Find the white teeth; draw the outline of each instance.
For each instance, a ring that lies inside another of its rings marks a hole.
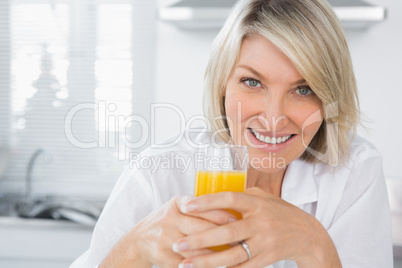
[[[263,135],[251,129],[252,133],[255,135],[257,139],[265,143],[272,144],[279,144],[284,142],[288,140],[291,136],[291,135],[286,136],[282,137],[266,137]]]

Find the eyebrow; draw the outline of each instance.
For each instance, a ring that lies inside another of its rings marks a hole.
[[[241,68],[246,69],[251,72],[256,76],[260,78],[264,78],[264,76],[257,71],[251,67],[243,64],[239,64],[241,65],[237,65],[236,68]]]
[[[265,77],[260,73],[256,70],[249,66],[248,65],[240,64],[241,65],[237,65],[236,68],[241,68],[246,69],[251,72],[260,79],[263,78],[265,79]],[[305,79],[303,78],[302,78],[291,84],[297,85],[295,84],[302,84],[307,83]]]

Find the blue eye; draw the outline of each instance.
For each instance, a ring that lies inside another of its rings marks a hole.
[[[306,96],[311,94],[314,92],[308,87],[298,87],[296,90],[296,91],[299,95]]]
[[[260,82],[258,80],[250,78],[246,78],[248,79],[244,79],[243,82],[245,82],[248,86],[252,87],[256,87],[261,86]]]

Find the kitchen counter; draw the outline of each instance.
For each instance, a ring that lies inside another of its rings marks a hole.
[[[94,226],[83,225],[68,221],[64,220],[42,219],[28,219],[16,217],[0,217],[0,228],[19,228],[23,227],[25,228],[50,229],[48,228],[55,229],[62,229],[64,230],[68,229],[83,230],[92,230]]]
[[[67,221],[58,220],[36,219],[26,219],[14,217],[0,217],[0,257],[0,267],[23,267],[27,264],[31,267],[51,268],[62,267],[66,267],[76,258],[88,249],[93,229],[94,226],[87,226]],[[393,236],[393,250],[395,260],[402,261],[402,213],[393,212],[392,216]],[[13,262],[17,262],[21,265],[19,266]]]
[[[86,226],[66,221],[58,220],[36,219],[25,219],[13,217],[0,217],[0,267],[9,267],[18,268],[22,267],[41,268],[56,268],[67,267],[80,255],[88,249],[93,229],[93,226]]]

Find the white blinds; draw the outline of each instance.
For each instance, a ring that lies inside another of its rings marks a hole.
[[[1,191],[24,191],[28,164],[35,152],[41,152],[35,162],[32,170],[33,192],[85,195],[106,195],[129,160],[126,153],[143,149],[147,144],[126,151],[124,144],[137,141],[141,136],[141,128],[135,121],[122,124],[118,121],[134,114],[147,120],[154,90],[153,73],[154,68],[155,1],[111,1],[99,0],[43,1],[0,0],[0,146],[12,148],[11,162],[0,180]]]
[[[11,95],[11,91],[9,90],[11,85],[11,71],[9,67],[8,68],[11,58],[11,50],[10,45],[11,45],[9,24],[8,21],[10,20],[9,13],[9,0],[0,1],[0,13],[1,19],[6,22],[1,21],[0,24],[0,148],[6,147],[10,142],[11,114],[11,102],[4,100],[9,100]]]

